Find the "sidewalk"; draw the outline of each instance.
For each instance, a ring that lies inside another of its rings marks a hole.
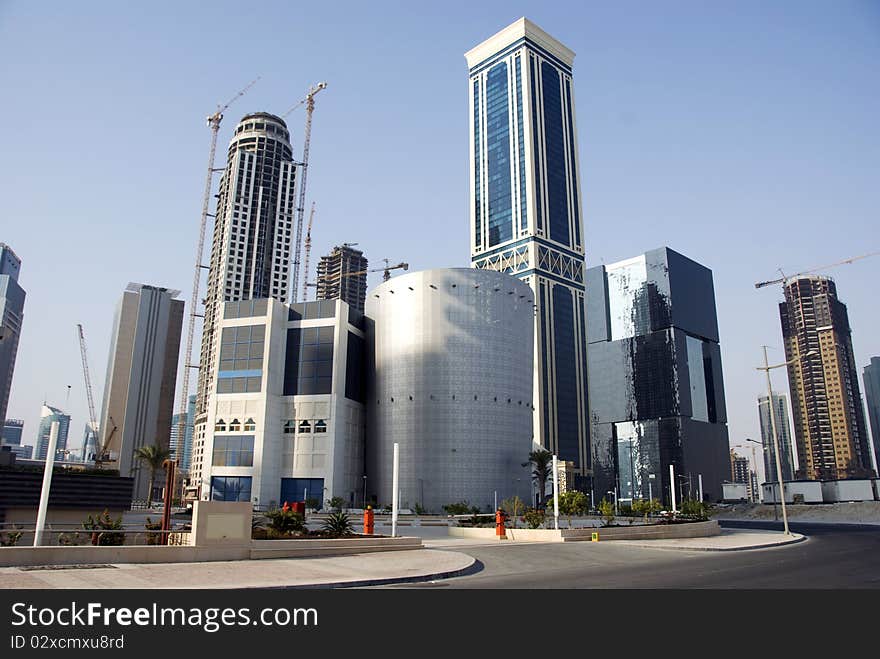
[[[187,589],[276,588],[315,588],[350,587],[443,579],[464,574],[475,568],[475,559],[465,553],[468,547],[542,545],[550,548],[562,543],[520,542],[447,537],[445,528],[407,529],[407,535],[421,536],[425,549],[318,558],[280,559],[173,564],[131,564],[24,568],[0,567],[0,589],[55,589],[78,588],[92,589],[177,588]],[[602,546],[643,547],[666,550],[703,551],[729,551],[767,548],[806,540],[800,533],[786,539],[782,532],[725,529],[720,536],[671,540],[603,541]],[[564,546],[581,545],[588,552],[592,542],[568,543]]]

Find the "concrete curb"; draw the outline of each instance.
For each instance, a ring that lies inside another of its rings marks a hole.
[[[272,586],[256,586],[245,588],[247,590],[303,590],[326,589],[358,588],[399,584],[425,582],[475,574],[483,570],[483,564],[472,557],[467,556],[470,560],[469,564],[459,569],[431,574],[348,581],[308,584]]]
[[[792,539],[776,542],[766,543],[737,547],[692,547],[665,545],[664,546],[648,544],[643,542],[620,540],[616,541],[612,540],[606,541],[625,543],[631,546],[676,551],[728,552],[737,551],[743,551],[773,548],[802,542],[807,540],[808,536],[792,533]]]

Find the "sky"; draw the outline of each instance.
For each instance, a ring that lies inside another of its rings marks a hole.
[[[20,283],[27,292],[23,330],[7,416],[25,419],[24,442],[33,444],[42,401],[71,410],[71,441],[78,443],[88,416],[75,324],[83,323],[96,398],[102,398],[114,307],[130,281],[178,288],[189,302],[210,137],[204,118],[258,75],[260,81],[229,108],[219,134],[217,166],[222,168],[232,129],[243,114],[259,110],[283,114],[320,80],[329,84],[315,99],[307,206],[316,203],[312,264],[335,244],[354,241],[377,268],[383,258],[410,263],[410,270],[469,266],[467,50],[524,15],[575,51],[574,82],[587,266],[610,263],[666,245],[713,270],[732,446],[760,436],[755,398],[766,389],[758,366],[765,343],[773,362],[784,361],[777,305],[782,298],[780,286],[756,290],[753,283],[877,251],[880,190],[880,78],[880,4],[875,1],[600,2],[261,2],[81,2],[0,0],[0,124],[4,129],[0,162],[0,238],[23,259]],[[848,308],[859,369],[880,352],[877,290],[880,256],[827,270]],[[304,114],[301,108],[288,117],[295,153],[300,152]],[[774,389],[788,391],[784,368],[774,371]]]

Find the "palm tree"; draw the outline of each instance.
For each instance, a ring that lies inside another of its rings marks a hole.
[[[552,462],[553,454],[545,449],[539,449],[530,452],[529,457],[529,461],[534,467],[532,474],[532,479],[538,484],[538,507],[542,503],[548,478],[550,478],[552,470]]]
[[[137,449],[133,456],[147,465],[150,470],[150,479],[148,495],[148,507],[152,506],[152,496],[155,480],[156,471],[162,468],[164,463],[170,456],[170,451],[157,444],[150,446],[144,446]]]

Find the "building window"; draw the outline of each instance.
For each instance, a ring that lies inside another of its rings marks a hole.
[[[218,419],[215,425],[215,432],[225,432],[226,430],[226,424],[224,420],[222,419]]]
[[[292,420],[286,420],[284,424],[284,431],[283,429],[284,434],[291,434],[295,433],[295,422]]]
[[[245,422],[244,427],[244,431],[255,431],[255,424],[254,419],[250,418]]]
[[[215,501],[239,501],[248,502],[251,498],[251,477],[240,477],[216,476],[211,478],[211,499]]]
[[[237,418],[233,419],[229,426],[229,431],[232,432],[236,432],[241,431],[241,427],[240,422]]]
[[[238,466],[249,467],[253,466],[253,454],[254,436],[225,436],[223,437],[215,438],[213,450],[212,466]]]
[[[302,434],[311,433],[311,425],[309,421],[304,420],[299,423],[299,433]]]
[[[326,424],[324,420],[318,420],[315,424],[314,433],[327,433],[327,428]]]

